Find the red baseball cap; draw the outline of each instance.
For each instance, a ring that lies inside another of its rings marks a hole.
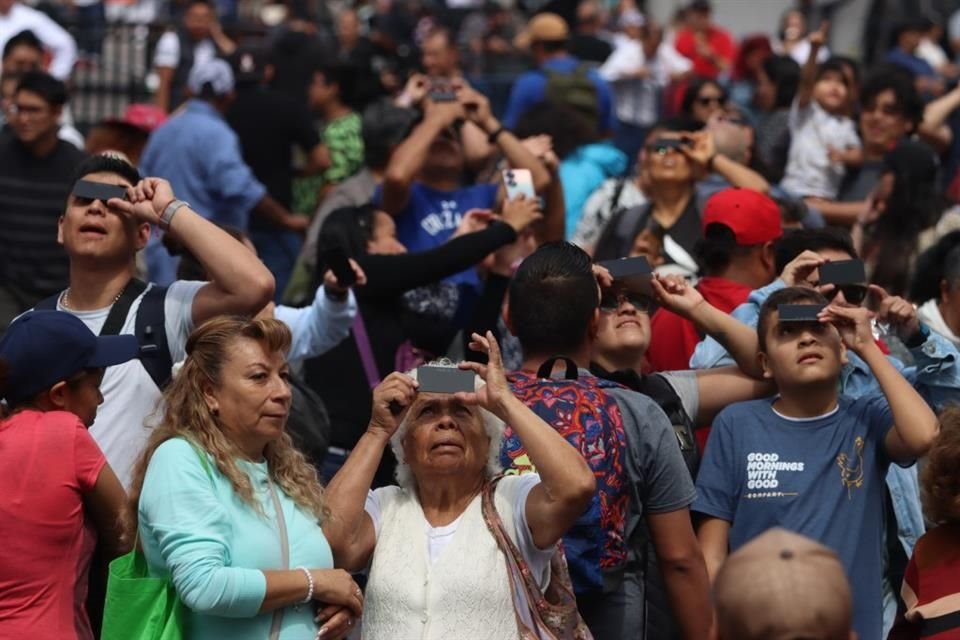
[[[136,103],[128,106],[121,118],[112,118],[105,121],[112,124],[124,124],[129,125],[150,133],[164,123],[167,117],[163,110],[153,105],[142,103]]]
[[[708,199],[704,210],[702,222],[704,230],[711,224],[722,224],[732,231],[738,245],[746,246],[760,244],[778,239],[783,235],[779,205],[767,196],[751,189],[733,187],[719,191]]]

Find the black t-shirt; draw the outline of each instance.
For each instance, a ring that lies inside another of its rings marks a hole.
[[[307,108],[283,93],[264,87],[249,87],[241,90],[226,114],[226,119],[239,137],[244,160],[272,197],[289,210],[292,199],[292,186],[293,175],[291,153],[293,147],[297,146],[307,153],[319,143],[319,136]],[[250,221],[250,230],[269,229],[274,226],[254,215]]]
[[[609,43],[602,39],[592,35],[580,34],[576,34],[571,37],[569,48],[571,55],[585,62],[593,62],[599,64],[603,64],[612,52],[612,47]]]
[[[69,278],[69,263],[67,255],[57,241],[58,220],[64,211],[67,198],[72,188],[75,171],[86,155],[70,143],[60,140],[50,154],[41,158],[34,156],[12,133],[5,133],[0,136],[0,284],[18,299],[22,310],[26,310],[39,301],[60,291],[67,286]]]

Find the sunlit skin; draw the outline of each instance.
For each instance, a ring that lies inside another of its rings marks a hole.
[[[469,406],[449,394],[419,393],[406,418],[412,422],[403,442],[404,456],[418,482],[424,482],[433,477],[455,473],[459,476],[482,478],[491,442],[485,431],[479,408]]]
[[[846,349],[837,330],[833,325],[817,321],[809,322],[780,322],[778,314],[775,310],[767,329],[765,350],[760,355],[765,379],[775,379],[779,387],[793,387],[815,385],[835,385],[842,367],[847,361]]]
[[[289,414],[292,398],[289,383],[289,367],[283,353],[267,351],[262,343],[248,338],[237,338],[228,347],[219,385],[205,385],[203,392],[208,406],[215,416],[224,432],[237,444],[248,459],[258,461],[262,459],[263,451],[267,444],[282,435]]]
[[[103,396],[99,388],[105,371],[104,368],[87,370],[72,378],[70,382],[59,385],[51,391],[51,395],[55,396],[61,409],[77,415],[85,426],[89,427],[94,423],[99,405],[103,404]]]
[[[103,264],[107,262],[129,261],[131,246],[139,250],[144,248],[149,239],[150,225],[146,223],[138,223],[100,200],[89,201],[70,195],[64,215],[60,218],[58,228],[58,241],[73,259],[82,260],[86,259]],[[88,174],[83,180],[131,188],[132,184],[117,174],[108,172]]]
[[[823,109],[833,114],[841,115],[845,113],[848,103],[848,90],[845,77],[842,72],[830,70],[823,73],[816,82],[813,89],[813,98]]]
[[[639,370],[641,362],[650,342],[650,318],[648,313],[639,310],[625,297],[619,296],[619,303],[615,311],[602,309],[599,316],[598,331],[594,347],[594,359],[605,368],[614,370],[630,368]]]
[[[859,122],[861,135],[866,153],[875,156],[880,156],[888,151],[899,140],[908,134],[913,130],[913,126],[904,115],[897,102],[896,95],[892,89],[887,89],[877,94],[875,98],[862,106]]]

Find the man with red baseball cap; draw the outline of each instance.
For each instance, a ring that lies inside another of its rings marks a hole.
[[[706,203],[702,219],[704,237],[697,245],[696,256],[703,276],[696,287],[710,304],[728,313],[747,300],[750,292],[771,282],[775,278],[774,244],[783,234],[780,210],[777,204],[766,195],[745,188],[727,188],[713,195]],[[659,309],[651,319],[651,343],[647,353],[648,363],[653,371],[688,370],[690,358],[702,337],[693,323],[665,309]]]

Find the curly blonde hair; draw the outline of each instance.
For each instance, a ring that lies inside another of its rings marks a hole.
[[[939,417],[941,428],[928,454],[926,464],[922,469],[920,475],[921,495],[925,513],[928,519],[938,525],[943,524],[960,522],[960,467],[957,462],[960,458],[960,407],[953,406],[944,410]]]
[[[237,340],[249,339],[260,343],[268,353],[286,353],[291,343],[291,332],[285,324],[275,319],[252,319],[233,316],[222,316],[205,322],[191,334],[186,345],[187,358],[179,372],[164,392],[162,400],[163,414],[160,424],[155,428],[134,470],[134,481],[131,493],[132,518],[135,522],[144,478],[152,456],[158,447],[171,438],[180,437],[194,444],[212,457],[218,471],[230,481],[233,489],[243,501],[262,514],[263,510],[256,499],[250,478],[235,462],[241,454],[237,446],[221,428],[218,417],[211,412],[202,391],[205,386],[219,387],[223,368],[230,356],[229,351]],[[320,522],[328,515],[322,488],[316,470],[295,447],[287,432],[267,445],[264,453],[268,466],[270,478],[300,507],[314,514]]]

